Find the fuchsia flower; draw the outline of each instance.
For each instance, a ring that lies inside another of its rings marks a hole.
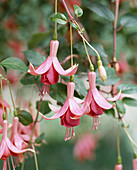
[[[120,93],[113,98],[109,99],[105,99],[99,91],[97,90],[96,85],[96,73],[94,72],[89,72],[88,76],[89,80],[89,90],[85,100],[82,106],[82,110],[86,113],[83,114],[88,114],[88,115],[93,117],[93,129],[97,129],[97,124],[100,124],[98,116],[103,114],[105,110],[106,109],[110,109],[115,106],[113,105],[112,105],[108,102],[106,101],[116,101],[119,97],[121,93]]]
[[[133,170],[137,170],[137,158],[135,158],[132,160],[133,166]]]
[[[78,139],[78,140],[75,145],[74,150],[73,150],[75,158],[80,161],[83,161],[93,159],[95,158],[95,154],[94,152],[97,146],[97,139],[92,134],[88,133],[87,133],[83,135]]]
[[[13,120],[13,125],[11,135],[11,139],[10,139],[13,145],[16,147],[21,150],[22,149],[26,148],[28,145],[21,137],[19,134],[18,130],[19,118],[18,117],[14,117]]]
[[[0,98],[0,125],[3,126],[3,113],[2,100]],[[10,105],[4,100],[3,99],[4,109],[4,110],[7,116],[7,108],[10,109]]]
[[[61,120],[61,125],[66,127],[65,141],[68,140],[74,136],[75,136],[74,129],[73,127],[78,126],[80,123],[80,119],[78,118],[79,119],[73,119],[78,116],[79,117],[83,114],[83,113],[80,107],[77,103],[74,97],[74,92],[75,86],[74,82],[68,82],[67,85],[67,98],[64,104],[61,109],[59,109],[51,105],[50,106],[50,107],[53,112],[55,112],[57,113],[50,118],[43,116],[45,115],[40,114],[44,119],[48,120],[60,118]]]
[[[123,167],[122,164],[116,164],[115,166],[115,170],[122,170]]]
[[[3,135],[0,145],[0,159],[4,160],[4,164],[2,165],[4,165],[3,169],[6,170],[7,168],[6,162],[7,158],[11,155],[12,156],[18,156],[16,155],[21,154],[27,151],[32,151],[32,150],[28,148],[28,149],[21,150],[14,146],[9,139],[7,135],[7,120],[4,120],[3,123]],[[14,166],[13,164],[13,169],[15,169]]]
[[[29,67],[29,71],[28,72],[33,75],[41,75],[41,82],[45,84],[46,85],[56,84],[58,82],[59,78],[59,74],[65,76],[71,76],[75,74],[77,70],[78,65],[74,65],[73,69],[71,68],[70,68],[66,70],[63,69],[58,60],[57,56],[57,52],[59,44],[60,43],[56,40],[57,41],[52,40],[50,43],[50,54],[48,58],[38,67],[35,70],[32,64],[30,63]]]

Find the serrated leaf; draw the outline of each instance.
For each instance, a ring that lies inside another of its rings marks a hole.
[[[33,123],[33,119],[31,114],[28,112],[24,110],[19,110],[21,111],[18,111],[19,122],[23,124],[24,126],[28,126],[29,124]]]
[[[115,111],[113,107],[112,109],[106,110],[105,109],[104,113],[113,117],[115,117]]]
[[[107,81],[106,79],[105,83],[101,80],[98,72],[98,68],[96,71],[96,83],[100,85],[107,86],[116,84],[119,80],[120,82],[120,78],[116,76],[116,73],[114,69],[110,67],[105,67],[105,69],[107,73]]]
[[[39,110],[43,115],[47,114],[51,111],[49,107],[48,103],[50,103],[50,101],[42,101],[40,108],[40,110]],[[36,109],[38,110],[39,105],[39,101],[37,101],[36,104]]]
[[[48,37],[51,33],[53,31],[47,31],[49,32],[41,33],[37,33],[33,35],[32,36],[28,43],[29,50],[30,49],[32,49],[36,47],[42,42],[47,38],[45,37]]]
[[[28,68],[23,61],[18,58],[14,57],[9,57],[11,58],[8,58],[2,61],[0,65],[2,65],[4,67],[9,68],[15,70],[17,70],[23,72],[27,72],[28,70]]]
[[[110,21],[113,21],[114,19],[114,15],[110,9],[106,6],[100,3],[96,2],[91,2],[83,0],[85,1],[83,2],[84,4],[87,8],[95,13],[100,16]]]
[[[61,13],[57,13],[57,14],[49,18],[51,19],[51,20],[60,24],[66,25],[65,24],[67,23],[67,19],[65,15]]]
[[[74,12],[76,16],[77,17],[81,17],[83,15],[83,11],[78,5],[74,5]]]
[[[133,84],[125,84],[127,83],[118,85],[117,89],[118,89],[119,92],[121,90],[122,93],[128,94],[132,94],[137,93],[137,85]]]
[[[116,102],[116,107],[119,112],[119,113],[124,114],[126,113],[126,111],[125,107],[123,103],[119,98]]]
[[[70,21],[70,25],[75,29],[78,30],[79,29],[77,25],[74,23]]]
[[[133,98],[127,97],[125,97],[122,99],[123,103],[124,103],[129,106],[137,107],[137,100]]]
[[[128,26],[126,27],[136,26],[137,24],[137,15],[136,15],[129,13],[127,14],[126,14],[123,16],[122,17],[120,21],[120,24],[123,25]]]
[[[46,59],[46,57],[40,53],[36,51],[28,50],[29,51],[25,51],[23,52],[27,59],[32,65],[37,66],[38,66],[43,63]]]
[[[37,144],[41,144],[43,139],[44,139],[45,133],[43,133],[35,139],[35,143]]]
[[[50,89],[50,93],[49,93],[51,97],[55,100],[56,100],[61,103],[64,103],[67,97],[67,86],[65,84],[59,83],[54,84],[56,85],[51,85]]]

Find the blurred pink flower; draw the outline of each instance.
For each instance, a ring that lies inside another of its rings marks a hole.
[[[80,120],[79,118],[83,113],[80,107],[76,101],[74,97],[74,95],[75,83],[73,82],[68,82],[67,85],[67,98],[64,104],[61,109],[59,109],[51,105],[50,106],[51,110],[54,112],[56,112],[56,114],[50,118],[43,116],[45,115],[40,114],[44,119],[48,120],[60,118],[61,120],[61,125],[66,127],[65,141],[68,140],[74,136],[75,136],[74,129],[74,128],[72,127],[77,126],[80,124]]]
[[[133,170],[137,170],[137,157],[135,160],[135,157],[132,161],[133,165]]]
[[[1,97],[0,99],[0,125],[3,126],[3,110]],[[4,100],[3,101],[4,106],[4,110],[6,114],[7,117],[7,108],[10,109],[10,105]]]
[[[97,90],[96,85],[96,73],[94,72],[90,72],[88,73],[89,83],[89,90],[85,100],[82,106],[83,113],[84,111],[85,113],[83,114],[87,114],[92,117],[93,117],[93,129],[97,129],[97,124],[101,124],[100,123],[98,116],[103,114],[105,110],[106,109],[110,109],[115,106],[113,105],[112,105],[108,102],[106,101],[116,101],[120,96],[121,92],[113,98],[109,99],[105,99],[99,91]]]
[[[122,164],[116,164],[115,166],[115,170],[122,170],[123,167]]]
[[[97,146],[97,140],[93,134],[87,133],[83,135],[82,135],[78,140],[75,145],[73,152],[74,156],[77,160],[82,161],[91,160],[95,158],[95,154],[94,152]]]
[[[10,17],[5,21],[4,26],[5,28],[11,31],[16,31],[18,27],[14,17]],[[7,0],[2,0],[5,1],[9,1]]]

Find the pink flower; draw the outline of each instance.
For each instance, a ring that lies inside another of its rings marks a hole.
[[[18,117],[14,117],[13,120],[13,125],[11,135],[11,139],[10,139],[13,145],[16,147],[21,150],[27,147],[28,145],[21,137],[18,132],[18,130],[19,118]]]
[[[132,162],[133,164],[133,170],[137,170],[137,158],[134,158]]]
[[[123,167],[122,164],[116,164],[115,166],[115,170],[122,170]]]
[[[0,98],[0,125],[3,126],[3,113],[2,100]],[[10,109],[10,105],[4,100],[3,99],[4,109],[4,110],[7,116],[7,108]]]
[[[56,114],[50,118],[43,116],[45,115],[40,114],[44,119],[48,120],[60,118],[61,120],[61,125],[66,127],[65,141],[68,140],[74,136],[75,136],[74,129],[73,127],[78,126],[80,123],[80,119],[75,119],[76,117],[80,117],[83,113],[80,107],[76,101],[74,97],[74,92],[75,86],[74,82],[68,82],[67,85],[67,98],[64,104],[61,109],[59,109],[51,105],[50,106],[51,110],[54,112],[56,112]]]
[[[84,114],[88,114],[88,115],[93,117],[93,129],[97,129],[97,124],[100,124],[98,116],[103,114],[105,110],[106,109],[110,109],[115,106],[113,105],[112,105],[108,102],[106,101],[116,101],[119,97],[121,93],[120,93],[113,98],[109,99],[105,99],[99,91],[97,90],[96,85],[96,73],[94,72],[89,72],[88,76],[89,80],[89,90],[85,100],[82,106],[82,110],[86,113]]]
[[[31,149],[27,149],[21,150],[14,146],[9,139],[7,135],[7,120],[4,120],[3,123],[3,135],[0,145],[0,159],[4,160],[4,165],[3,169],[5,170],[7,169],[6,162],[7,158],[11,155],[13,156],[17,156],[19,154],[23,153],[27,151],[32,151]],[[14,166],[13,168],[15,169]]]
[[[75,74],[77,70],[78,65],[74,65],[73,69],[71,68],[67,69],[69,70],[64,70],[60,64],[57,58],[57,56],[56,56],[59,44],[59,42],[57,40],[55,41],[52,40],[50,44],[50,54],[49,56],[40,66],[35,69],[34,68],[32,64],[30,62],[29,68],[30,70],[28,72],[33,75],[41,75],[41,82],[47,85],[55,84],[57,83],[59,78],[59,74],[65,76],[70,76]]]
[[[93,159],[95,158],[95,154],[94,152],[97,146],[97,139],[92,134],[88,133],[85,134],[79,138],[79,139],[76,143],[73,151],[74,155],[77,160],[82,161]]]

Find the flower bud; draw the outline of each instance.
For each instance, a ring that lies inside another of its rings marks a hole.
[[[100,77],[103,82],[105,82],[107,78],[107,74],[105,69],[103,65],[102,66],[102,61],[100,60],[97,61],[98,67],[98,72]]]
[[[132,162],[133,164],[133,170],[137,170],[137,158],[134,158]]]
[[[115,170],[122,170],[123,167],[122,164],[116,164],[115,166]]]

